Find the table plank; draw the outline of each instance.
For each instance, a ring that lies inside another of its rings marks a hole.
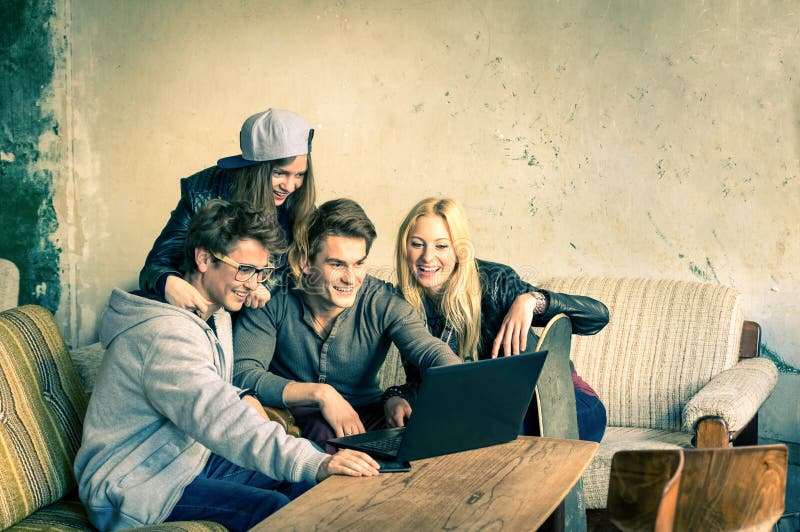
[[[447,529],[475,530],[479,529],[504,530],[534,529],[541,525],[564,498],[596,453],[598,444],[591,442],[520,436],[515,442],[412,462],[412,471],[405,473],[389,473],[370,478],[332,476],[256,526],[253,530],[424,530]]]

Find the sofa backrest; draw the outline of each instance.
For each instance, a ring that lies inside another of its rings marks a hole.
[[[553,291],[593,297],[606,304],[610,312],[610,323],[596,336],[573,336],[572,359],[579,374],[597,391],[607,408],[609,425],[681,431],[682,421],[681,412],[685,402],[714,376],[737,363],[743,320],[742,298],[737,290],[723,285],[672,280],[576,277],[563,277],[544,281],[539,286]]]
[[[9,260],[0,258],[0,311],[6,310],[17,306],[19,297],[19,271],[16,265]]]
[[[83,419],[87,404],[87,398],[58,327],[49,311],[39,306],[29,305],[0,312],[0,450],[0,529],[4,529],[26,517],[38,509],[57,500],[76,486],[72,466],[80,443]]]

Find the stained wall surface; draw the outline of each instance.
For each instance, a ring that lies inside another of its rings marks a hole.
[[[457,197],[467,208],[479,257],[505,262],[539,275],[652,276],[730,284],[744,293],[748,317],[764,326],[763,351],[783,368],[778,390],[762,412],[762,433],[800,442],[800,339],[797,334],[800,251],[800,12],[793,2],[766,1],[474,1],[386,2],[309,0],[304,2],[55,0],[46,34],[51,38],[52,90],[38,105],[59,124],[64,143],[51,174],[29,177],[46,192],[56,215],[43,236],[59,250],[40,261],[61,274],[57,317],[75,346],[95,340],[97,320],[112,287],[133,288],[144,257],[179,196],[178,180],[238,151],[238,130],[245,116],[271,106],[299,111],[317,128],[313,153],[320,201],[346,195],[361,202],[380,233],[371,257],[373,265],[390,265],[395,228],[410,206],[425,195]],[[20,147],[3,142],[2,164]],[[40,139],[52,137],[50,124],[34,127]]]

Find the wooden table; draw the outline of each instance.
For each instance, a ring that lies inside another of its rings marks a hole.
[[[598,443],[523,436],[510,443],[412,462],[412,471],[405,473],[388,473],[369,478],[334,476],[327,479],[285,507],[257,525],[253,530],[363,530],[367,531],[459,529],[472,530],[536,530],[557,507],[578,479],[597,451]]]

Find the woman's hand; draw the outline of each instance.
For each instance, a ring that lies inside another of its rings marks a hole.
[[[384,409],[387,425],[392,428],[397,427],[401,427],[405,425],[405,421],[411,416],[412,410],[411,406],[407,400],[402,397],[396,396],[394,397],[390,397],[384,404]]]
[[[186,309],[199,315],[204,315],[208,311],[208,307],[214,303],[206,299],[189,283],[182,278],[176,275],[169,275],[165,284],[165,299],[172,305]]]
[[[493,343],[491,357],[496,358],[502,351],[505,356],[518,354],[526,349],[527,345],[528,330],[531,326],[536,305],[536,299],[529,292],[517,297],[504,318],[501,326]]]
[[[257,288],[249,293],[244,302],[244,306],[251,308],[257,308],[264,307],[271,298],[271,294],[267,288],[260,283]]]
[[[358,451],[344,449],[339,451],[334,455],[324,459],[317,473],[316,478],[318,482],[334,474],[358,477],[367,477],[379,475],[379,465],[375,460],[365,453]]]

